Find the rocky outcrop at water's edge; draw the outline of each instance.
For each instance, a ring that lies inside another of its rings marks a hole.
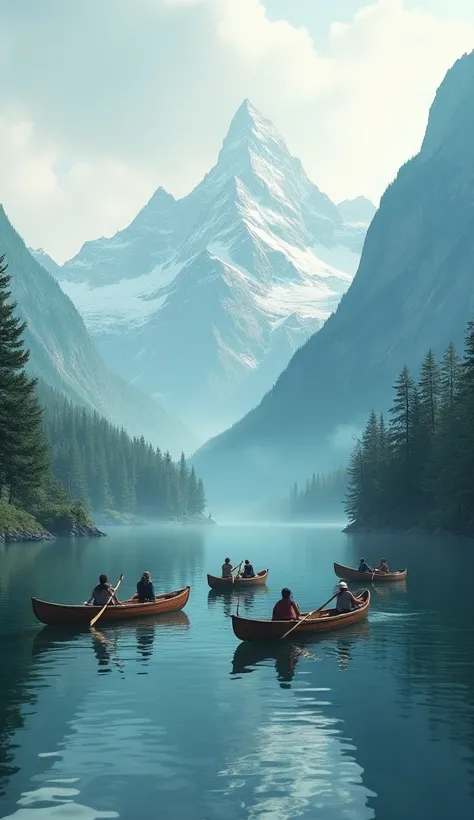
[[[104,537],[107,535],[92,524],[85,526],[78,526],[74,527],[68,532],[54,534],[46,530],[5,529],[4,531],[0,531],[0,545],[4,543],[38,542],[55,540],[58,535],[73,537],[89,538]]]

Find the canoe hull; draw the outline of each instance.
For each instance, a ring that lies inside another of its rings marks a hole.
[[[108,606],[101,617],[100,623],[120,621],[151,616],[181,610],[186,604],[189,598],[190,586],[158,596],[155,602],[142,603],[130,601],[125,601],[123,606]],[[81,605],[76,606],[51,603],[32,597],[32,606],[34,614],[39,621],[48,625],[88,625],[93,617],[100,612],[101,607]]]
[[[361,594],[364,598],[364,605],[348,613],[336,614],[334,610],[324,610],[303,622],[289,635],[288,640],[299,638],[303,636],[309,636],[342,628],[358,623],[366,618],[370,607],[370,592],[366,590]],[[290,628],[299,622],[291,621],[253,620],[232,615],[233,632],[240,641],[280,640]]]
[[[224,589],[231,590],[235,587],[248,587],[261,586],[265,584],[268,578],[269,570],[267,569],[258,573],[252,578],[225,579],[208,574],[207,577],[208,584],[211,589]]]
[[[357,570],[334,562],[334,572],[340,579],[366,582],[381,583],[404,581],[407,576],[407,569],[396,572],[390,572],[385,574],[379,573],[375,573],[372,579],[372,573],[360,572]]]

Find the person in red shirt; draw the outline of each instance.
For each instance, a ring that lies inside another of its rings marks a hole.
[[[298,605],[291,598],[291,590],[288,588],[284,588],[281,593],[282,597],[275,605],[273,611],[272,620],[297,620],[300,616],[300,611]]]

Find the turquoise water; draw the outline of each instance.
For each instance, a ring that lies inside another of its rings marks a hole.
[[[220,527],[192,531],[182,528],[111,531],[108,539],[5,547],[0,550],[0,648],[3,654],[0,687],[0,816],[21,820],[161,817],[171,820],[211,820],[316,818],[353,820],[472,816],[474,805],[474,624],[469,593],[461,590],[473,544],[432,538],[348,537],[335,528]],[[374,590],[369,621],[336,635],[292,644],[241,645],[233,635],[229,615],[237,609],[250,617],[268,616],[282,586],[290,585],[302,610],[313,609],[329,597],[335,585],[332,561],[354,565],[362,553],[370,562],[387,554],[390,566],[409,566],[408,583]],[[192,584],[191,596],[184,613],[117,626],[99,627],[97,635],[50,632],[35,621],[28,596],[67,602],[84,601],[102,570],[114,581],[124,572],[121,594],[125,598],[144,569],[151,570],[158,592]],[[271,568],[267,587],[232,596],[208,591],[206,572],[217,573],[226,554],[236,563],[249,556],[256,569]]]

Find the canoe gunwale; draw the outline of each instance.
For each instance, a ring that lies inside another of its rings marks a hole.
[[[365,603],[360,607],[348,613],[334,614],[335,610],[323,610],[320,615],[308,619],[304,622],[292,620],[274,621],[270,618],[257,620],[245,618],[232,614],[232,623],[234,634],[242,641],[265,640],[280,640],[286,632],[298,623],[301,623],[300,629],[292,631],[290,640],[299,637],[311,635],[317,635],[321,633],[342,628],[360,622],[367,616],[370,606],[371,595],[369,590],[365,590],[360,594],[365,597]],[[303,618],[305,613],[301,613]]]
[[[397,582],[406,580],[407,574],[407,569],[385,573],[373,573],[373,577],[371,572],[360,572],[353,568],[342,565],[334,561],[334,571],[337,577],[346,580],[362,581],[379,582],[383,583],[392,582]]]
[[[186,604],[189,598],[191,586],[187,586],[178,590],[158,595],[155,602],[141,602],[131,599],[122,602],[123,606],[108,606],[100,620],[108,622],[144,617],[181,610]],[[103,608],[99,606],[75,605],[54,603],[31,597],[33,613],[39,621],[48,625],[86,624]]]
[[[233,589],[235,586],[240,587],[244,587],[263,586],[266,582],[269,573],[269,569],[259,571],[253,578],[239,578],[232,580],[224,579],[221,577],[208,574],[207,575],[208,586],[212,589]]]

